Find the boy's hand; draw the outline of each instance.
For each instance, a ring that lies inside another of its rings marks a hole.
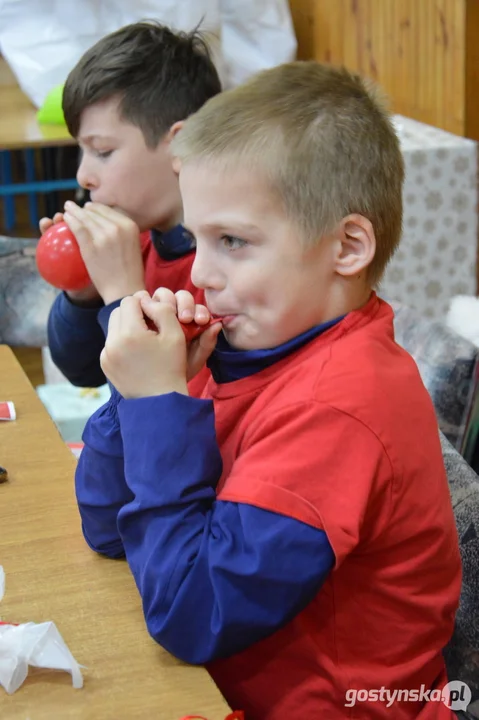
[[[122,212],[98,203],[88,203],[82,208],[69,200],[65,205],[64,220],[76,238],[86,267],[95,287],[106,305],[144,289],[144,270],[139,238],[139,230],[136,224]]]
[[[207,325],[211,318],[211,314],[205,305],[195,303],[194,297],[190,292],[183,290],[174,293],[166,288],[158,288],[151,299],[146,291],[136,294],[141,298],[143,311],[148,318],[155,322],[154,313],[154,303],[169,303],[182,324],[194,322],[198,325]],[[218,335],[222,328],[221,323],[217,323],[206,330],[197,338],[187,345],[187,380],[190,381],[203,367],[216,345]]]
[[[188,395],[187,382],[203,365],[216,344],[216,337],[221,327],[215,325],[210,328],[187,348],[184,335],[177,318],[177,311],[172,301],[152,300],[145,291],[132,297],[124,298],[119,308],[111,313],[106,343],[100,359],[102,369],[107,377],[125,398],[140,398],[177,392]],[[145,319],[145,315],[152,320],[158,331],[148,329]],[[206,322],[210,319],[208,313]]]
[[[100,296],[93,284],[81,290],[73,291],[69,291],[66,293],[73,303],[80,305],[85,304],[89,305],[93,301],[97,301],[101,300]],[[64,215],[58,211],[52,219],[47,217],[41,218],[39,222],[39,228],[42,236],[52,225],[64,222]]]
[[[39,228],[42,236],[52,225],[57,224],[64,221],[64,217],[62,213],[58,212],[54,215],[53,219],[46,217],[41,218],[39,222]]]

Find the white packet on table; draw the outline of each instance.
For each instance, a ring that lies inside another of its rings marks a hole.
[[[35,623],[31,622],[15,625],[0,621],[0,685],[10,694],[14,693],[24,682],[28,674],[29,666],[69,672],[72,677],[73,688],[80,688],[84,685],[80,667],[66,645],[58,630],[53,622]],[[5,573],[0,565],[0,602],[3,596],[5,587]]]

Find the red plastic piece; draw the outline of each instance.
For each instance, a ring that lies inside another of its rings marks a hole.
[[[53,225],[43,234],[37,245],[36,260],[39,273],[48,283],[57,288],[66,291],[82,290],[91,284],[90,278],[79,249],[78,243],[66,223],[62,222]]]
[[[193,321],[189,323],[180,323],[182,327],[187,343],[191,342],[202,334],[203,332],[214,324],[221,322],[221,318],[212,318],[207,324],[203,325],[199,325]]]
[[[221,318],[212,318],[207,324],[199,325],[193,321],[189,323],[180,323],[181,326],[184,333],[187,344],[188,344],[198,337],[207,329],[212,325],[221,322]],[[145,316],[145,320],[147,327],[151,330],[157,331],[157,328],[153,321]]]

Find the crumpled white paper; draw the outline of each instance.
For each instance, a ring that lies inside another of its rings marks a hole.
[[[28,666],[67,671],[71,674],[73,687],[80,688],[84,685],[80,667],[69,650],[53,622],[36,623],[30,622],[17,625],[4,624],[0,623],[0,685],[10,694],[14,693],[23,683],[28,675]],[[5,573],[0,565],[0,601],[2,600],[5,588]]]

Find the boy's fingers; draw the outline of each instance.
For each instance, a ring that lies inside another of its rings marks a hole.
[[[86,211],[85,209],[80,207],[71,201],[67,201],[65,204],[64,220],[69,223],[69,219],[74,218],[79,223],[87,228],[90,232],[94,232],[101,228],[103,230],[111,228],[111,223],[106,223],[105,220],[95,213]]]
[[[210,321],[211,315],[207,307],[201,304],[197,304],[195,308],[195,314],[194,319],[197,324],[203,325]]]
[[[90,223],[95,226],[102,229],[103,231],[108,232],[114,227],[116,228],[118,225],[118,220],[116,219],[112,223],[112,219],[108,218],[101,214],[93,211],[85,207],[83,210],[85,221]]]
[[[64,213],[64,220],[75,237],[80,248],[80,251],[92,242],[92,238],[90,228],[87,223],[84,222],[68,212]]]
[[[132,296],[128,296],[123,299],[120,305],[121,311],[121,333],[130,336],[137,334],[139,328],[143,329],[147,328],[141,303],[139,299]]]
[[[40,219],[39,224],[40,231],[43,235],[52,225],[58,223],[63,222],[64,218],[63,213],[57,212],[53,217],[53,219],[46,217]]]
[[[100,245],[108,234],[112,227],[111,223],[91,213],[84,212],[80,207],[71,214],[70,211],[65,212],[64,218],[79,243],[80,248],[87,243],[92,243],[97,246]]]
[[[199,345],[203,351],[207,352],[207,359],[216,346],[218,336],[222,329],[222,325],[221,322],[217,322],[212,325],[199,336],[198,341]]]
[[[53,223],[52,219],[46,217],[40,219],[39,224],[40,233],[43,234],[53,225]]]
[[[145,300],[141,300],[141,307],[146,316],[152,320],[160,332],[175,335],[179,337],[184,337],[176,315],[176,309],[171,306],[168,302],[164,303],[153,300]]]
[[[118,209],[99,203],[87,202],[84,207],[85,210],[98,216],[116,223],[118,223],[124,220],[131,221],[127,214]]]
[[[177,308],[177,312],[178,318],[182,321],[186,321],[188,322],[193,320],[195,316],[195,302],[193,297],[190,292],[184,290],[180,290],[175,293]]]
[[[191,343],[188,357],[189,379],[195,376],[203,367],[216,346],[219,333],[221,332],[222,326],[220,322],[214,324],[206,330],[195,340]]]
[[[152,297],[154,301],[161,303],[168,303],[174,310],[176,314],[177,311],[177,300],[175,295],[170,289],[163,287],[159,287],[154,293]]]
[[[64,214],[68,213],[73,216],[81,216],[82,212],[83,212],[81,207],[79,206],[74,202],[70,200],[69,200],[65,202],[64,207]]]

